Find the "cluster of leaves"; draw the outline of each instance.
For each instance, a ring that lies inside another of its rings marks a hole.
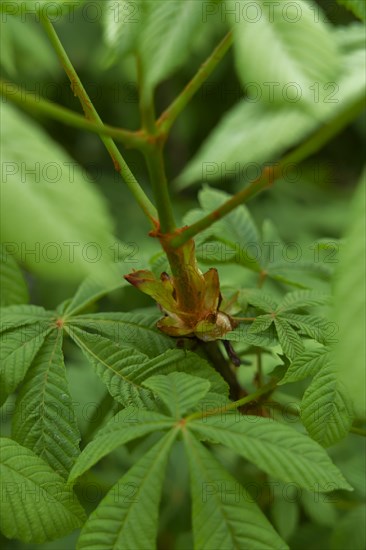
[[[225,546],[285,548],[285,544],[249,495],[238,503],[228,488],[237,482],[202,443],[221,444],[253,463],[274,479],[294,483],[307,490],[351,489],[318,442],[329,446],[348,434],[353,415],[347,392],[340,386],[330,360],[328,327],[326,319],[309,314],[309,309],[325,302],[325,295],[307,290],[288,292],[280,302],[267,292],[242,289],[237,300],[241,311],[257,313],[247,332],[248,343],[264,348],[280,346],[287,360],[276,375],[279,384],[296,381],[309,376],[315,377],[303,397],[301,418],[313,440],[281,422],[259,417],[253,422],[231,410],[227,384],[203,356],[186,349],[177,349],[175,341],[154,328],[159,312],[149,310],[133,313],[85,313],[92,303],[121,284],[121,270],[118,265],[108,284],[91,278],[82,283],[75,296],[51,312],[37,306],[23,305],[28,298],[25,284],[16,262],[3,250],[1,269],[2,288],[6,291],[2,299],[1,350],[1,403],[22,384],[17,396],[12,425],[12,439],[2,438],[2,467],[6,491],[5,508],[15,511],[15,522],[5,513],[1,531],[9,538],[15,537],[25,542],[39,542],[63,536],[85,522],[85,515],[72,489],[72,484],[105,456],[121,445],[154,432],[161,434],[160,439],[110,490],[85,523],[78,544],[78,548],[154,547],[157,533],[159,503],[167,460],[175,440],[183,438],[191,473],[193,535],[196,548],[213,548]],[[80,349],[121,408],[100,430],[80,454],[80,437],[69,389],[62,348],[64,335],[69,336]],[[22,499],[22,493],[11,491],[14,482],[41,496],[36,502]],[[132,485],[138,488],[138,495],[132,502],[118,494],[122,487]],[[234,341],[247,341],[240,328],[227,335]],[[58,487],[56,507],[47,506],[52,497],[49,486]],[[216,488],[206,499],[201,496],[204,487]],[[305,344],[309,339],[319,343],[309,351]],[[201,414],[214,404],[212,414]],[[276,332],[268,335],[272,324]]]

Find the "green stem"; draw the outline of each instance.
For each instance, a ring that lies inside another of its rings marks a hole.
[[[161,146],[158,144],[152,144],[151,146],[147,146],[144,151],[145,157],[148,167],[151,183],[159,217],[160,226],[160,230],[163,234],[173,232],[176,227],[170,198],[165,170],[163,154]]]
[[[72,90],[79,99],[83,108],[86,118],[103,125],[102,121],[92,103],[78,76],[51,23],[46,16],[41,16],[42,23],[53,47],[55,50],[66,73],[70,81]],[[157,219],[157,213],[155,208],[135,178],[111,137],[100,137],[110,155],[113,161],[116,170],[122,177],[138,203],[150,221],[153,227],[156,227]]]
[[[99,135],[112,137],[126,146],[133,148],[141,148],[144,141],[143,132],[134,132],[89,120],[81,115],[70,110],[62,106],[57,105],[47,100],[38,97],[34,94],[27,91],[12,83],[0,79],[0,94],[21,107],[32,112],[47,116],[64,124],[95,133]]]
[[[244,189],[236,194],[217,209],[202,218],[197,222],[186,228],[177,236],[171,239],[170,244],[172,247],[177,248],[181,246],[190,239],[229,213],[241,204],[265,189],[271,187],[274,181],[283,174],[283,170],[287,165],[300,162],[307,158],[316,152],[360,114],[365,107],[365,99],[362,97],[353,103],[335,119],[326,124],[319,129],[297,148],[286,156],[279,162],[270,167],[265,168],[259,178],[251,183]]]
[[[278,381],[274,379],[267,384],[263,386],[255,392],[225,406],[214,409],[209,410],[205,412],[197,412],[190,415],[184,421],[188,422],[192,420],[204,418],[205,417],[219,414],[224,413],[230,410],[234,410],[253,401],[255,401],[260,397],[269,393],[276,387]]]
[[[151,135],[156,135],[157,131],[155,119],[155,110],[153,93],[151,89],[146,86],[144,76],[144,72],[140,58],[137,54],[136,59],[139,93],[139,106],[142,124],[147,133]]]
[[[162,114],[157,122],[157,125],[161,133],[167,135],[172,126],[179,115],[184,109],[188,103],[211,74],[227,52],[232,44],[233,40],[232,34],[230,31],[224,38],[198,70],[196,74],[180,94]]]
[[[143,69],[140,58],[137,54],[136,61],[138,77],[139,97],[139,107],[142,124],[147,136],[144,146],[142,150],[148,167],[150,178],[159,218],[159,234],[163,234],[173,232],[176,227],[169,192],[165,169],[163,154],[163,143],[158,134],[156,125],[155,116],[154,95],[150,87],[146,86]]]

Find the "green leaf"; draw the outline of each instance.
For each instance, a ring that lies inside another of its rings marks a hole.
[[[23,17],[27,14],[41,13],[49,17],[53,16],[56,17],[69,12],[73,15],[76,8],[86,1],[84,0],[55,0],[50,3],[49,0],[24,0],[15,7],[14,2],[7,0],[2,0],[0,7],[1,12],[9,13],[10,15],[25,18]]]
[[[305,272],[312,276],[323,278],[329,278],[330,274],[329,268],[323,264],[313,262],[299,259],[295,262],[290,262],[284,253],[287,249],[287,245],[280,236],[277,229],[271,221],[267,219],[263,222],[262,232],[261,265],[263,272],[266,272],[269,278],[296,287],[306,289],[307,285],[302,284],[302,275]]]
[[[228,387],[219,374],[205,361],[193,353],[182,350],[169,350],[152,359],[133,348],[120,345],[96,334],[91,334],[74,327],[71,336],[95,368],[97,373],[106,385],[112,396],[119,402],[126,406],[132,402],[144,407],[154,408],[154,397],[152,392],[142,385],[146,379],[157,374],[167,374],[174,371],[193,372],[198,376],[209,381],[213,392],[227,395]]]
[[[284,317],[287,321],[289,323],[300,331],[300,333],[309,337],[319,342],[319,343],[326,344],[331,337],[329,333],[333,326],[331,322],[324,318],[308,315],[300,315],[292,313],[287,313]]]
[[[305,106],[317,113],[327,107],[323,99],[325,92],[324,87],[337,78],[339,69],[339,59],[336,42],[327,25],[319,18],[315,20],[314,11],[306,1],[299,0],[294,4],[289,4],[284,11],[283,5],[275,1],[256,0],[253,4],[257,4],[258,11],[261,15],[254,20],[242,17],[239,24],[233,25],[237,73],[243,84],[256,83],[256,88],[252,94],[255,98],[260,90],[262,99],[271,104],[294,106]],[[317,84],[322,92],[320,100],[316,103],[312,89]],[[268,84],[274,84],[272,91]],[[258,36],[262,38],[258,44]],[[253,51],[253,44],[257,45]]]
[[[301,404],[301,418],[311,437],[321,444],[327,447],[336,443],[347,436],[352,424],[353,418],[353,413],[352,402],[346,390],[343,386],[337,379],[334,367],[330,361],[326,361],[323,365],[321,369],[307,389],[303,397]]]
[[[13,77],[16,73],[16,59],[14,45],[14,40],[12,34],[12,30],[9,24],[2,20],[0,22],[0,65],[5,71],[7,73]]]
[[[349,10],[357,17],[361,20],[365,22],[366,22],[366,5],[364,1],[365,0],[337,0],[338,3],[342,5]]]
[[[228,386],[222,377],[208,362],[194,352],[176,349],[174,350],[169,350],[146,363],[146,369],[144,375],[144,380],[155,374],[168,374],[172,372],[182,372],[193,375],[208,381],[211,385],[210,389],[210,393],[220,394],[222,396],[227,397],[229,392]]]
[[[290,359],[293,359],[304,351],[304,346],[300,337],[290,324],[285,318],[280,317],[276,317],[274,321],[278,337],[280,343],[283,351]]]
[[[175,421],[159,413],[152,411],[145,411],[139,408],[134,404],[119,412],[111,418],[103,428],[98,431],[93,441],[88,444],[77,459],[70,473],[69,480],[74,480],[92,467],[105,456],[120,446],[152,432],[163,430],[173,427]]]
[[[366,372],[365,365],[366,361],[365,346],[366,322],[366,291],[365,287],[366,271],[365,257],[366,253],[366,232],[364,207],[366,190],[366,173],[364,173],[350,209],[350,222],[345,239],[345,243],[340,252],[340,262],[335,276],[334,293],[335,308],[332,319],[339,327],[338,337],[339,341],[335,348],[336,363],[339,381],[343,383],[352,399],[354,410],[357,416],[366,418],[366,394],[364,390],[366,386]]]
[[[292,362],[285,375],[279,382],[280,385],[301,380],[310,376],[314,376],[325,364],[327,360],[328,349],[322,347],[314,350],[306,351],[299,356]]]
[[[273,323],[274,319],[272,315],[259,315],[251,325],[249,329],[251,333],[255,333],[262,332],[268,329],[272,323]]]
[[[1,308],[1,315],[0,332],[2,333],[16,328],[25,327],[28,325],[39,324],[43,329],[55,327],[56,314],[53,312],[46,311],[43,307],[31,305],[15,305],[13,306],[9,306],[5,308]]]
[[[104,22],[104,34],[107,45],[114,51],[116,55],[121,56],[131,52],[136,48],[138,36],[140,31],[143,6],[142,0],[137,0],[133,3],[129,0],[108,0],[106,4]]]
[[[274,500],[270,510],[270,516],[276,529],[279,533],[286,541],[290,539],[293,534],[295,533],[299,523],[299,508],[297,500],[298,498],[297,488],[293,485],[286,486],[285,484],[278,484],[275,485]]]
[[[196,376],[192,376],[183,372],[174,372],[167,375],[159,375],[148,378],[143,384],[159,396],[175,419],[179,419],[202,399],[203,399],[209,390],[211,385],[209,381]]]
[[[63,312],[67,317],[75,315],[101,298],[112,291],[127,285],[127,281],[123,277],[124,265],[115,264],[111,266],[110,270],[103,277],[94,275],[91,275],[82,282],[75,294]]]
[[[308,290],[299,290],[292,292],[286,294],[286,295],[278,307],[277,311],[281,313],[312,307],[325,304],[329,302],[329,296],[326,295],[319,292]]]
[[[239,182],[250,177],[250,168],[257,165],[259,175],[259,163],[269,162],[317,126],[310,115],[299,110],[282,108],[274,110],[260,102],[240,102],[224,115],[222,119],[202,145],[196,154],[176,180],[176,187],[180,190],[198,181],[211,184],[216,181],[226,181],[230,175],[233,180]]]
[[[343,550],[346,548],[351,548],[354,550],[363,550],[366,545],[366,532],[364,528],[366,511],[366,505],[363,502],[352,510],[348,511],[337,523],[332,533],[330,550]]]
[[[188,59],[192,48],[192,39],[200,28],[204,30],[202,14],[203,4],[201,0],[187,2],[158,0],[147,0],[133,3],[119,0],[118,2],[110,2],[107,7],[106,33],[109,44],[121,55],[131,51],[138,52],[140,67],[146,88],[149,92],[160,82],[169,76]]]
[[[240,305],[245,304],[243,305],[249,304],[254,306],[259,309],[269,313],[276,311],[278,304],[276,299],[272,296],[262,291],[252,290],[241,290],[239,294],[238,300]]]
[[[48,334],[53,329],[49,328],[44,329],[41,325],[36,324],[19,328],[12,331],[8,331],[2,334],[0,340],[1,347],[0,352],[0,404],[3,404],[9,395],[14,392],[20,383],[24,378],[36,355]]]
[[[214,258],[221,262],[234,263],[243,265],[255,271],[259,271],[260,267],[257,259],[257,255],[259,247],[259,234],[254,222],[247,208],[243,204],[222,219],[218,221],[211,227],[200,237],[208,236],[217,240],[216,246],[220,253]],[[205,187],[199,194],[199,200],[203,210],[198,212],[200,217],[218,208],[232,196],[225,192]],[[202,246],[203,252],[200,257],[206,261],[212,261],[212,252],[216,249],[213,242],[211,248]],[[192,223],[188,216],[184,223]],[[206,254],[209,258],[204,258]]]
[[[75,326],[108,338],[123,345],[132,347],[151,358],[155,357],[167,350],[176,346],[175,341],[164,334],[156,328],[156,323],[160,316],[155,310],[154,313],[150,314],[134,312],[132,313],[108,313],[90,314],[71,318],[68,322],[71,332]]]
[[[48,336],[36,356],[29,371],[17,399],[12,429],[14,439],[24,446],[29,448],[36,454],[45,460],[60,476],[67,478],[75,460],[80,453],[79,446],[80,436],[75,417],[74,409],[68,387],[66,372],[62,350],[62,330]]]
[[[5,102],[1,103],[2,128],[8,128],[2,139],[2,158],[8,170],[4,172],[1,184],[2,202],[2,219],[1,223],[2,241],[13,245],[15,257],[24,262],[25,266],[39,275],[60,279],[80,280],[90,273],[106,273],[112,262],[112,225],[104,201],[83,175],[79,166],[34,122]]]
[[[251,324],[243,323],[237,327],[237,328],[230,332],[225,335],[225,339],[230,341],[235,342],[245,343],[251,346],[254,346],[266,348],[268,347],[270,348],[275,347],[279,345],[279,343],[274,325],[272,323],[267,329],[260,332],[255,332],[251,331]]]
[[[327,492],[336,489],[353,490],[329,458],[325,450],[316,442],[286,425],[266,418],[240,415],[236,413],[225,412],[221,417],[216,416],[206,417],[201,420],[190,421],[189,426],[197,435],[206,440],[225,445],[256,465],[274,478],[287,482],[293,482],[306,489],[313,491]]]
[[[96,335],[90,334],[74,327],[71,335],[73,340],[77,344],[94,367],[98,375],[106,385],[111,395],[120,403],[127,407],[132,402],[144,407],[153,405],[153,397],[152,393],[141,385],[143,379],[146,366],[149,360],[147,356],[130,347],[122,347],[109,339]]]
[[[258,99],[242,101],[233,107],[221,120],[177,179],[176,184],[180,190],[196,182],[211,183],[215,181],[227,181],[228,177],[241,185],[254,177],[250,170],[257,167],[257,176],[260,172],[260,164],[271,162],[317,128],[320,122],[319,117],[306,112],[294,103],[283,108],[266,104]],[[323,122],[330,121],[337,116],[353,102],[364,95],[365,82],[366,78],[364,72],[359,70],[365,57],[364,31],[362,24],[340,29],[333,32],[342,51],[342,60],[341,77],[335,81],[333,86],[326,88],[329,113],[323,116]],[[252,44],[246,55],[252,55]],[[295,3],[290,9],[296,8]],[[272,67],[278,67],[276,62]]]
[[[17,263],[14,259],[12,255],[8,254],[5,247],[0,247],[0,307],[28,303],[29,297],[27,286],[22,273]]]
[[[64,480],[60,477],[40,458],[30,450],[7,438],[1,438],[0,443],[0,462],[2,485],[2,518],[0,523],[2,532],[6,537],[11,539],[15,538],[25,543],[40,543],[62,537],[82,525],[85,515],[70,487],[64,484]]]
[[[89,518],[82,530],[77,546],[77,550],[109,550],[113,548],[121,548],[125,550],[146,549],[155,548],[158,529],[158,522],[159,506],[165,470],[169,452],[176,435],[176,431],[170,431],[143,456],[112,488]]]
[[[280,538],[252,498],[248,495],[246,491],[223,467],[206,448],[187,432],[184,439],[190,467],[192,502],[192,515],[194,546],[195,550],[215,550],[219,548],[232,549],[247,548],[252,550],[273,549],[284,549],[288,548],[284,541]]]
[[[147,16],[140,35],[138,50],[141,56],[146,86],[152,89],[161,81],[169,76],[188,59],[192,48],[192,38],[203,25],[202,13],[203,1],[188,2],[156,0],[149,1],[145,2]]]

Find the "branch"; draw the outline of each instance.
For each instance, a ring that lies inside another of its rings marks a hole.
[[[70,81],[72,90],[79,99],[83,108],[86,118],[103,126],[103,123],[91,101],[78,76],[51,23],[47,17],[41,16],[42,23],[54,49],[55,50],[64,69]],[[157,211],[135,178],[111,137],[105,137],[101,136],[101,139],[109,153],[113,161],[116,170],[122,177],[138,203],[150,221],[153,227],[156,228],[157,222]]]
[[[45,115],[64,124],[95,133],[102,136],[108,136],[113,138],[122,143],[127,147],[134,148],[140,148],[144,142],[143,132],[134,132],[93,121],[86,118],[62,106],[57,105],[45,99],[39,97],[33,94],[13,83],[0,79],[0,94],[8,99],[12,102],[29,111]]]
[[[176,119],[199,89],[211,74],[232,45],[233,39],[232,33],[230,31],[202,65],[196,74],[181,93],[161,115],[157,122],[157,126],[161,134],[167,135]]]
[[[159,233],[170,233],[176,228],[165,169],[163,153],[163,141],[159,136],[156,124],[155,116],[154,95],[152,90],[146,86],[144,71],[139,57],[137,54],[136,59],[138,77],[139,97],[139,106],[142,125],[147,137],[145,142],[145,146],[142,148],[149,171],[150,179],[157,208],[159,219]]]
[[[297,148],[271,167],[266,167],[263,171],[260,177],[251,183],[244,189],[236,194],[218,208],[204,217],[200,220],[182,230],[180,234],[172,238],[170,242],[170,246],[177,249],[190,239],[232,211],[238,206],[264,190],[272,186],[275,180],[281,176],[285,167],[289,164],[298,163],[304,160],[319,150],[362,112],[365,107],[365,99],[362,97],[353,103],[336,118],[326,124],[319,129]]]

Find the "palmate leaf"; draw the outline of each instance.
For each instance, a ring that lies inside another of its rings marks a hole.
[[[304,349],[304,345],[298,333],[294,330],[290,324],[285,318],[281,317],[276,317],[274,321],[279,341],[281,345],[283,351],[290,359],[294,359],[298,355],[302,353]]]
[[[274,109],[260,102],[240,102],[224,115],[222,119],[202,145],[196,154],[176,180],[176,186],[180,191],[196,182],[212,184],[214,182],[223,178],[227,179],[227,174],[237,174],[236,179],[241,178],[241,174],[250,163],[261,163],[268,162],[292,144],[299,140],[316,126],[316,122],[308,114],[297,109]],[[216,170],[204,169],[212,165]],[[262,139],[265,134],[267,139]]]
[[[180,66],[184,63],[189,56],[192,45],[192,38],[200,27],[204,31],[202,12],[204,3],[200,0],[184,2],[174,0],[167,2],[163,0],[139,0],[133,3],[123,0],[118,0],[117,2],[111,1],[107,4],[105,31],[107,41],[117,57],[133,51],[138,53],[145,84],[148,90],[152,90],[158,83],[168,77]]]
[[[248,345],[266,348],[268,347],[270,348],[275,347],[279,345],[279,341],[277,335],[274,325],[272,324],[266,329],[260,332],[251,331],[251,324],[243,323],[237,327],[237,328],[230,332],[225,335],[225,339],[234,342],[240,342],[248,344]],[[256,322],[254,320],[253,326]],[[262,323],[259,324],[263,327]],[[258,323],[256,326],[259,327]]]
[[[277,312],[282,313],[291,311],[295,311],[299,309],[305,309],[319,305],[327,304],[331,298],[327,295],[316,291],[308,290],[299,290],[293,292],[287,293],[282,301],[278,307]]]
[[[352,424],[353,418],[353,412],[352,403],[346,389],[341,382],[337,379],[334,355],[329,348],[323,347],[303,352],[293,361],[279,384],[299,381],[309,376],[315,376],[305,392],[301,404],[301,418],[311,437],[324,446],[329,446],[339,441],[347,435]]]
[[[152,393],[141,385],[141,381],[137,381],[139,376],[144,373],[144,366],[148,361],[148,357],[140,352],[130,347],[122,347],[110,340],[101,336],[88,333],[74,327],[71,335],[73,340],[80,348],[84,354],[94,367],[98,375],[106,385],[111,395],[120,403],[127,407],[132,402],[137,404],[142,407],[153,407],[153,397]]]
[[[333,365],[326,361],[305,392],[301,404],[301,418],[311,437],[326,447],[334,444],[347,436],[351,427],[354,415],[353,412],[352,401],[342,383],[337,379],[336,372]]]
[[[328,359],[328,349],[323,347],[309,351],[308,350],[303,353],[293,361],[286,372],[285,376],[279,381],[279,385],[291,382],[295,382],[316,374],[324,365]]]
[[[266,418],[245,416],[227,412],[220,416],[209,416],[199,420],[189,421],[189,427],[197,436],[205,440],[225,445],[256,465],[270,475],[285,482],[291,482],[311,491],[327,492],[337,489],[353,490],[333,463],[323,448],[311,439],[288,426]]]
[[[71,335],[75,342],[94,366],[97,373],[107,386],[108,390],[116,400],[126,406],[132,402],[144,407],[154,408],[154,396],[152,391],[142,385],[146,379],[157,374],[166,374],[176,371],[188,372],[210,381],[212,391],[226,396],[229,388],[219,374],[205,361],[195,354],[181,350],[170,350],[152,359],[133,348],[119,345],[108,339],[95,334],[91,334],[74,327]]]
[[[214,224],[210,229],[210,235],[214,237],[224,245],[222,252],[223,261],[232,261],[247,266],[256,271],[260,269],[257,257],[259,246],[259,235],[255,224],[247,208],[243,204],[222,219]],[[223,191],[205,187],[199,194],[199,200],[205,214],[218,208],[231,197]]]
[[[47,337],[34,359],[17,399],[15,412],[13,417],[12,434],[15,440],[24,446],[29,448],[49,464],[60,476],[67,478],[72,466],[80,452],[79,447],[80,436],[76,421],[71,397],[69,392],[62,350],[62,331],[55,331]]]
[[[176,346],[174,340],[164,334],[156,328],[156,322],[161,316],[157,310],[150,314],[134,312],[135,313],[116,313],[118,312],[92,314],[77,316],[68,320],[68,324],[71,332],[77,327],[87,331],[110,339],[125,346],[132,347],[151,358],[161,354],[165,351]]]
[[[267,313],[275,312],[278,306],[278,302],[276,298],[269,294],[258,290],[251,290],[244,289],[239,292],[239,296],[238,301],[240,305],[242,305],[243,309],[246,309],[247,305],[249,304]]]
[[[85,448],[77,459],[70,473],[69,479],[72,481],[83,474],[105,456],[120,446],[152,432],[171,428],[174,424],[174,420],[154,411],[147,411],[137,408],[135,404],[119,412],[110,419],[105,426],[98,431],[94,439]]]
[[[152,89],[161,81],[172,74],[176,69],[186,61],[192,48],[192,37],[200,27],[204,29],[202,14],[203,4],[201,0],[196,1],[182,2],[174,0],[169,2],[162,0],[146,0],[145,5],[146,21],[144,20],[138,42],[138,51],[141,57],[142,67],[146,81],[146,86]]]
[[[29,300],[29,296],[27,286],[22,273],[17,263],[11,254],[7,252],[5,247],[1,245],[0,252],[0,307],[19,304],[26,304]]]
[[[158,527],[159,505],[166,465],[170,449],[176,436],[176,431],[171,430],[142,457],[112,488],[96,509],[90,516],[82,530],[77,546],[77,550],[109,550],[113,548],[123,548],[124,550],[147,549],[155,549]]]
[[[285,314],[285,319],[302,334],[324,345],[333,339],[332,333],[334,329],[334,324],[327,319],[311,315],[302,315],[291,313],[290,312]]]
[[[174,372],[183,372],[208,381],[211,385],[210,392],[226,397],[228,397],[229,389],[227,384],[219,373],[205,360],[193,352],[175,349],[176,350],[169,350],[146,363],[143,377],[143,381],[156,374],[168,374]]]
[[[70,487],[65,485],[64,480],[60,477],[40,458],[30,450],[7,438],[0,438],[0,460],[2,495],[2,515],[0,523],[2,534],[11,539],[15,538],[26,543],[40,543],[62,537],[82,525],[85,515]]]
[[[43,343],[46,337],[52,329],[48,328],[44,329],[42,325],[36,324],[18,328],[11,331],[7,331],[1,335],[0,342],[0,404],[4,403],[8,396],[15,391],[17,387],[24,378],[36,355]]]
[[[46,311],[43,307],[31,305],[14,305],[5,308],[1,308],[1,314],[0,333],[16,328],[23,327],[34,324],[41,324],[45,329],[54,325],[53,321],[56,321],[56,314],[53,312]]]
[[[167,375],[159,375],[148,378],[143,384],[159,396],[166,406],[174,419],[179,419],[202,399],[203,399],[209,390],[211,385],[209,381],[196,376],[192,376],[182,372],[174,372]]]
[[[252,324],[251,324],[249,329],[251,333],[258,333],[262,332],[266,330],[270,327],[274,320],[273,316],[271,315],[261,315],[257,317],[256,318]]]
[[[261,291],[241,290],[239,296],[239,302],[245,311],[248,303],[267,314],[257,316],[248,329],[249,334],[256,340],[258,336],[258,344],[253,340],[253,345],[261,345],[260,336],[266,334],[270,335],[274,323],[278,340],[284,352],[291,360],[304,351],[304,345],[299,334],[309,337],[321,343],[326,343],[331,337],[329,333],[332,326],[328,320],[311,315],[296,313],[292,312],[298,310],[302,311],[320,304],[325,303],[330,299],[326,295],[312,291],[304,290],[287,293],[279,305],[277,299]],[[273,338],[273,346],[277,340]],[[233,336],[228,337],[233,340]]]
[[[304,289],[309,287],[303,284],[302,279],[303,272],[312,276],[323,279],[329,279],[332,272],[328,265],[305,260],[301,259],[301,255],[294,261],[289,261],[287,254],[289,244],[282,239],[276,227],[271,220],[267,219],[263,221],[262,232],[261,257],[261,262],[262,271],[267,272],[267,277],[285,284]]]
[[[192,501],[192,514],[194,545],[195,550],[207,550],[249,548],[254,550],[271,549],[286,549],[287,545],[278,535],[251,497],[247,494],[245,490],[223,467],[206,448],[186,431],[184,441],[190,467]]]
[[[283,12],[283,6],[274,2],[267,3],[263,0],[256,0],[257,7],[261,14],[254,22],[242,17],[240,23],[233,25],[237,72],[244,85],[249,82],[257,84],[262,93],[261,97],[269,103],[306,106],[316,113],[326,109],[327,103],[323,101],[323,97],[316,103],[310,87],[319,82],[321,90],[328,83],[333,81],[338,77],[339,65],[339,58],[336,41],[327,25],[320,19],[315,21],[314,12],[306,1],[300,0],[287,7],[287,16]],[[255,52],[250,51],[252,44],[256,42],[258,35],[262,40]],[[296,83],[296,91],[285,87],[290,83]],[[271,95],[268,85],[269,82],[276,84]],[[271,48],[266,47],[270,42]]]
[[[293,103],[281,108],[266,104],[259,100],[253,102],[243,101],[233,107],[222,119],[178,178],[177,187],[181,189],[200,181],[208,183],[225,178],[234,171],[243,182],[247,181],[246,168],[252,163],[262,164],[272,162],[281,154],[319,126],[319,118],[298,107]],[[323,119],[329,121],[354,101],[363,96],[365,84],[365,72],[359,69],[364,66],[365,52],[363,25],[356,25],[355,28],[340,29],[334,33],[342,52],[342,65],[341,76],[335,83],[334,91],[326,89],[330,99],[338,99],[337,103],[328,104],[333,108]],[[211,165],[215,170],[206,171],[202,169]],[[251,55],[251,46],[247,53],[247,57]],[[268,12],[270,5],[265,8]],[[272,67],[277,67],[276,62]]]
[[[3,123],[2,128],[8,128],[2,139],[2,153],[3,161],[18,168],[5,176],[1,182],[2,204],[1,229],[2,241],[23,244],[16,250],[15,257],[24,260],[25,266],[31,268],[32,272],[56,279],[80,280],[91,273],[107,273],[113,259],[109,247],[113,243],[112,224],[103,199],[83,175],[81,169],[43,129],[23,113],[18,112],[10,103],[2,102],[0,106]]]

